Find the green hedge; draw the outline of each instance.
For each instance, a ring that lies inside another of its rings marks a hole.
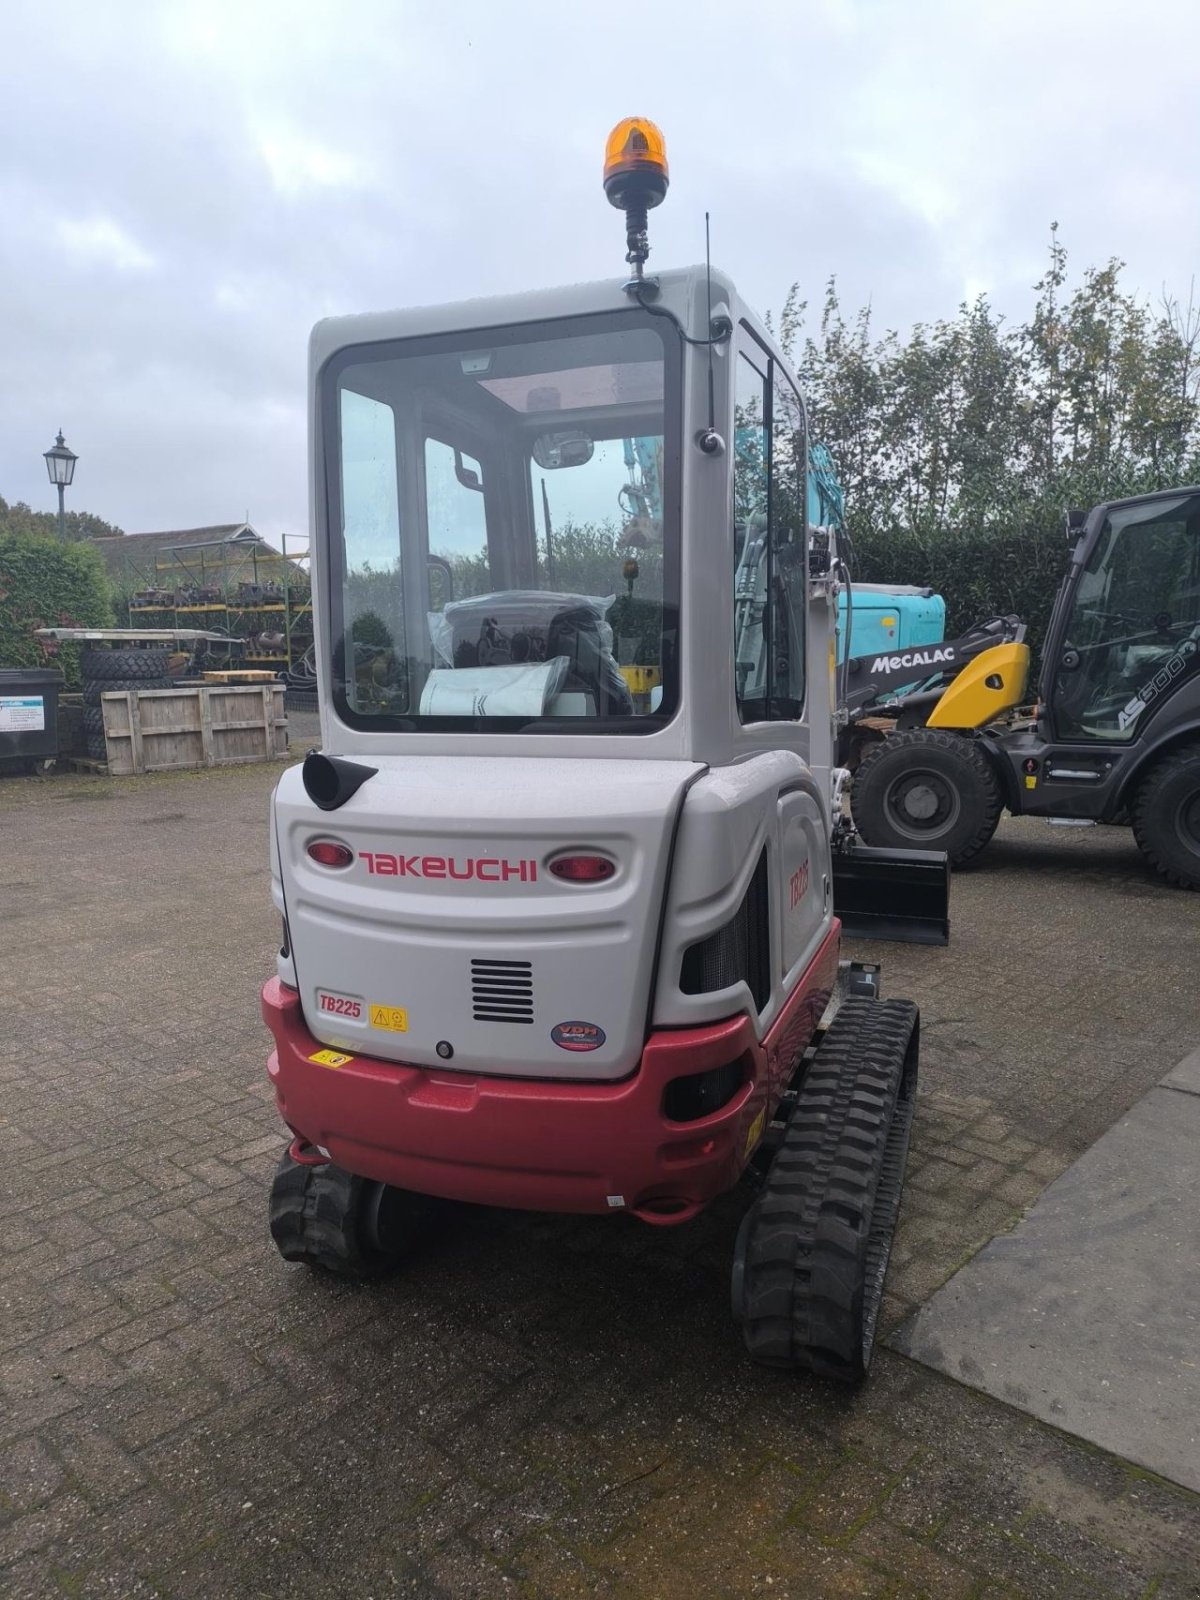
[[[1015,614],[1023,618],[1035,657],[1039,655],[1055,594],[1071,553],[1061,512],[1048,507],[1023,519],[973,532],[943,529],[930,533],[899,526],[853,529],[854,577],[863,582],[928,585],[946,599],[946,638],[955,638],[973,623],[989,616]]]
[[[0,534],[0,667],[57,665],[63,670],[68,688],[79,688],[79,646],[65,645],[49,656],[34,631],[37,627],[74,626],[104,627],[114,624],[111,593],[103,560],[94,548],[83,543],[64,544],[33,534]]]

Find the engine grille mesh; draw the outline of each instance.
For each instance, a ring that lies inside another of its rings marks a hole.
[[[534,1020],[532,970],[531,962],[499,959],[471,959],[473,1018],[481,1021],[532,1024]]]

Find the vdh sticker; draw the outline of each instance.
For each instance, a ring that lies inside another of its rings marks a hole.
[[[580,1021],[568,1021],[556,1025],[551,1031],[552,1041],[559,1047],[565,1050],[580,1053],[593,1051],[605,1043],[606,1035],[603,1029],[592,1023]]]

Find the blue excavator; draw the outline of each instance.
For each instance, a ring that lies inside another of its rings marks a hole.
[[[893,723],[905,728],[937,721],[940,702],[969,664],[995,647],[1021,645],[1025,627],[1016,616],[986,618],[955,640],[945,640],[946,601],[929,586],[855,582],[852,573],[852,554],[845,528],[844,495],[828,447],[818,442],[808,448],[807,519],[811,527],[825,529],[838,558],[841,578],[837,653],[842,730],[841,763],[852,771],[866,746],[884,737],[884,728]],[[737,592],[744,607],[743,632],[765,604],[765,575],[754,569],[761,543],[753,538],[757,527],[765,522],[765,507],[751,512],[743,539]],[[747,453],[760,449],[761,427],[738,428],[734,450]],[[1007,653],[1003,658],[989,657],[987,677],[1001,664],[1007,688],[1014,682]]]

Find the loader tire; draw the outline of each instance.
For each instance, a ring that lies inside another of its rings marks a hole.
[[[1200,890],[1200,744],[1191,744],[1164,757],[1142,782],[1132,805],[1132,823],[1137,844],[1155,870],[1175,886]]]
[[[922,728],[893,734],[864,755],[851,784],[851,813],[856,828],[867,845],[946,851],[953,866],[962,866],[977,856],[994,834],[1004,806],[1000,785],[991,764],[974,741],[962,735],[937,729]]]
[[[167,676],[170,651],[166,648],[148,647],[120,648],[81,651],[80,673],[84,681],[107,679],[138,680]]]
[[[167,676],[151,678],[85,679],[83,686],[83,697],[85,706],[99,706],[102,694],[119,691],[140,691],[161,689],[174,687],[174,681]]]
[[[88,735],[86,741],[86,752],[89,759],[102,762],[107,762],[107,744],[104,734],[98,735]]]
[[[313,1166],[297,1162],[286,1152],[276,1171],[270,1194],[269,1219],[271,1235],[283,1258],[345,1278],[371,1280],[394,1269],[417,1241],[434,1211],[435,1201],[351,1174],[331,1163]]]
[[[899,1204],[914,1111],[919,1049],[919,1016],[913,1003],[855,999],[843,1003],[815,1054],[761,1193],[742,1222],[734,1271],[734,1306],[750,1356],[759,1364],[815,1374],[846,1383],[860,1382],[869,1367]]]
[[[82,708],[82,728],[87,738],[102,737],[104,733],[103,714],[103,706],[86,704]]]

